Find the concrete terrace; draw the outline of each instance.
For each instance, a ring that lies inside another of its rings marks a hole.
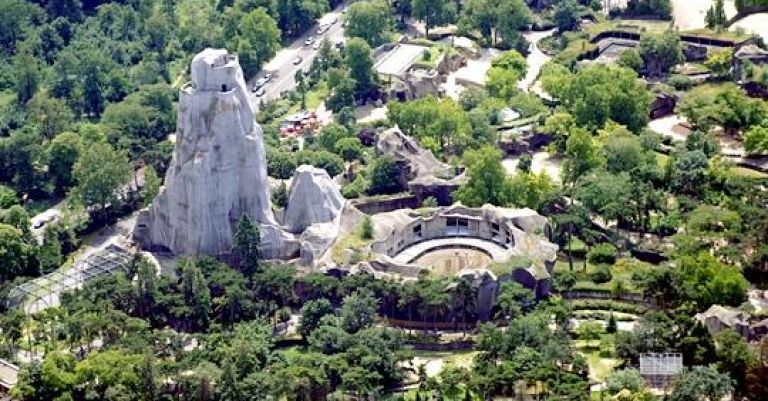
[[[395,48],[381,56],[375,63],[374,68],[379,75],[398,76],[402,74],[416,61],[423,55],[427,48],[423,46],[408,44],[398,44]]]

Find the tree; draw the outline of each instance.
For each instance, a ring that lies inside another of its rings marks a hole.
[[[524,1],[518,0],[471,0],[463,3],[458,26],[462,29],[468,31],[478,31],[487,42],[492,46],[496,45],[500,36],[505,42],[505,48],[519,48],[524,46],[515,46],[521,44],[519,31],[530,21],[530,11]]]
[[[365,240],[369,240],[373,238],[374,231],[371,217],[367,215],[363,217],[361,236],[361,238]]]
[[[370,183],[368,190],[369,194],[388,194],[400,192],[404,189],[400,180],[401,172],[396,160],[390,155],[385,155],[374,160],[371,168]]]
[[[377,300],[368,291],[357,291],[344,298],[341,309],[341,327],[347,332],[352,334],[356,333],[365,328],[372,326],[375,321],[378,304]]]
[[[500,55],[493,60],[487,74],[487,78],[486,88],[489,95],[508,101],[519,92],[517,84],[521,77],[524,76],[526,69],[526,60],[517,50],[510,50]]]
[[[155,170],[151,165],[144,166],[144,185],[142,189],[142,198],[144,205],[149,205],[155,198],[159,193],[161,185],[161,182]]]
[[[31,99],[27,105],[29,109],[31,118],[36,122],[43,137],[51,139],[66,130],[71,122],[73,117],[71,111],[65,101],[60,99],[48,97],[46,94],[38,93]]]
[[[335,151],[338,143],[345,138],[351,138],[352,136],[348,129],[336,123],[331,123],[321,129],[315,140],[318,145],[324,149],[330,151]]]
[[[303,338],[307,339],[309,336],[320,324],[321,319],[325,316],[332,315],[334,311],[330,302],[324,298],[307,301],[301,309],[301,317],[299,321],[299,326],[297,331]]]
[[[639,132],[647,123],[651,96],[644,84],[638,80],[636,75],[633,71],[615,66],[594,65],[580,70],[572,76],[564,71],[555,84],[548,76],[556,74],[561,74],[558,69],[547,70],[546,74],[542,79],[544,87],[552,96],[560,98],[578,125],[593,128],[601,128],[610,120],[625,126],[633,132]]]
[[[696,302],[699,309],[704,310],[715,304],[737,306],[745,301],[748,284],[739,270],[732,266],[724,265],[706,251],[693,256],[683,256],[678,261],[680,282],[679,287],[685,298]]]
[[[387,41],[387,36],[389,32],[388,4],[381,0],[372,0],[354,3],[349,6],[345,18],[347,25],[345,29],[345,35],[349,37],[358,37],[363,39],[372,47],[377,47]]]
[[[348,41],[344,50],[344,62],[349,68],[350,76],[355,82],[355,94],[359,97],[365,97],[376,89],[376,80],[373,68],[373,62],[371,54],[371,48],[362,38],[353,38]]]
[[[629,368],[615,371],[608,376],[605,387],[606,391],[611,395],[616,394],[624,390],[628,390],[634,393],[638,392],[644,389],[645,385],[645,382],[637,369]]]
[[[732,391],[733,387],[730,379],[727,374],[719,373],[715,367],[695,367],[689,371],[684,372],[676,381],[672,391],[666,398],[671,401],[715,401],[721,399]]]
[[[563,178],[563,182],[567,184],[574,185],[581,177],[585,175],[591,170],[599,166],[602,162],[597,145],[591,135],[587,130],[577,127],[571,131],[566,142],[565,154],[567,158],[562,171]]]
[[[129,163],[125,155],[113,149],[108,143],[98,142],[82,149],[77,161],[73,167],[73,176],[76,183],[71,192],[72,199],[88,209],[92,210],[97,217],[104,219],[107,208],[120,208],[124,193],[124,186],[128,184],[132,171]]]
[[[743,394],[746,389],[748,369],[757,362],[749,345],[743,337],[731,329],[727,329],[719,333],[716,337],[717,347],[716,352],[718,361],[718,367],[720,371],[728,373],[734,382],[736,391]]]
[[[744,135],[744,144],[745,150],[751,154],[763,154],[768,153],[768,127],[759,125],[754,125]]]
[[[363,146],[360,140],[356,137],[347,137],[349,138],[344,138],[337,142],[335,146],[335,153],[339,154],[345,161],[352,161],[362,159],[364,152]]]
[[[10,225],[0,223],[0,267],[0,282],[4,282],[29,272],[28,267],[34,251],[32,247],[23,236],[23,231]]]
[[[524,207],[539,210],[551,197],[555,191],[555,186],[551,178],[546,171],[542,171],[538,174],[520,171],[508,180],[509,192],[509,203],[517,207]]]
[[[411,15],[415,18],[424,22],[425,26],[425,36],[429,39],[429,29],[433,27],[444,25],[453,22],[456,16],[456,12],[455,3],[451,0],[411,0]]]
[[[394,123],[406,134],[415,138],[426,148],[437,154],[460,154],[469,142],[469,125],[465,113],[455,101],[449,98],[443,99],[438,99],[432,96],[401,103],[397,102],[388,104],[388,118]]]
[[[639,52],[635,49],[628,49],[621,52],[618,59],[617,64],[622,67],[630,69],[636,72],[640,72],[643,66],[644,62]]]
[[[707,182],[707,173],[708,161],[706,155],[699,149],[694,151],[684,151],[676,153],[671,160],[671,167],[670,188],[675,192],[694,195],[699,193]]]
[[[718,51],[714,51],[709,54],[704,64],[717,77],[723,79],[729,79],[731,70],[733,63],[733,55],[732,51],[728,49]],[[722,4],[722,0],[719,0]]]
[[[140,384],[138,388],[139,398],[142,400],[153,401],[157,400],[158,393],[157,382],[156,364],[154,356],[151,352],[146,352],[142,361],[138,368],[138,375]]]
[[[66,191],[73,183],[73,167],[79,157],[81,144],[80,138],[77,134],[70,132],[63,132],[55,137],[51,142],[47,149],[49,162],[48,167],[55,186],[58,191]]]
[[[714,4],[707,10],[705,17],[705,21],[708,28],[713,29],[720,29],[724,28],[727,21],[727,17],[724,10],[724,4],[723,0],[715,0]]]
[[[639,52],[644,61],[648,71],[651,76],[661,76],[666,73],[674,66],[683,62],[684,58],[679,34],[671,30],[658,34],[649,34],[643,35],[639,47]]]
[[[340,116],[343,110],[354,107],[355,103],[355,99],[356,81],[350,77],[348,69],[331,68],[328,73],[328,77],[329,87],[331,92],[326,103],[329,109]]]
[[[13,69],[16,74],[15,81],[15,88],[17,99],[20,104],[25,104],[35,95],[42,80],[42,73],[41,64],[38,58],[34,56],[31,50],[25,49],[21,49],[13,58]]]
[[[507,205],[510,200],[509,186],[507,181],[506,172],[501,164],[501,152],[494,147],[487,145],[477,150],[470,150],[464,154],[464,164],[467,169],[468,181],[464,186],[459,188],[455,193],[456,198],[465,205],[471,207],[478,207],[488,203],[499,206]]]
[[[496,317],[502,317],[508,319],[513,319],[519,316],[525,311],[529,310],[533,304],[535,298],[533,292],[516,282],[502,282],[496,304],[499,309]]]
[[[239,256],[241,272],[248,277],[252,276],[258,270],[261,257],[261,250],[260,252],[261,241],[259,229],[257,225],[251,222],[250,218],[244,214],[238,222],[234,237],[233,250]]]
[[[588,348],[592,342],[600,339],[604,331],[604,330],[601,324],[597,322],[582,322],[576,330],[578,338],[585,341]]]
[[[566,0],[560,2],[555,6],[554,19],[558,29],[560,32],[577,30],[581,21],[578,3],[574,0]]]
[[[631,205],[631,182],[628,173],[613,174],[601,171],[585,177],[576,190],[576,197],[583,203],[586,208],[595,213],[599,214],[607,221],[625,221],[632,214]]]

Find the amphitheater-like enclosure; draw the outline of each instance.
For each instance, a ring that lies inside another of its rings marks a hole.
[[[452,207],[391,212],[375,215],[374,219],[377,231],[376,240],[370,245],[373,252],[385,255],[398,265],[415,265],[429,270],[437,276],[453,276],[464,270],[484,269],[493,264],[502,264],[515,257],[523,257],[529,261],[527,265],[518,267],[508,272],[515,280],[540,293],[546,290],[544,282],[548,281],[551,270],[550,243],[544,238],[549,236],[550,226],[533,211],[525,209],[508,209],[491,207],[473,208],[456,205]]]

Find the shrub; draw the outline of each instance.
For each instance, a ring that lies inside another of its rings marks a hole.
[[[587,257],[589,262],[595,264],[614,264],[617,257],[617,253],[616,248],[612,245],[607,243],[603,243],[595,246],[588,252]]]
[[[287,187],[284,181],[279,184],[276,190],[272,193],[271,197],[272,199],[273,205],[279,208],[285,207],[287,205],[289,196]]]
[[[366,192],[368,188],[369,183],[365,176],[359,174],[353,182],[349,183],[342,188],[341,192],[344,197],[348,199],[358,198]]]
[[[400,171],[396,161],[392,156],[384,156],[375,160],[372,166],[369,190],[370,195],[385,194],[391,194],[399,192],[403,190],[400,180]]]
[[[292,177],[297,167],[295,157],[290,153],[272,149],[268,147],[267,164],[268,175],[275,178],[282,179],[287,179]]]
[[[339,155],[346,161],[351,161],[361,159],[363,155],[364,150],[362,145],[360,141],[357,137],[351,137],[347,138],[344,138],[338,141],[335,146],[335,153]]]
[[[667,84],[680,91],[688,90],[692,88],[695,82],[690,78],[684,75],[673,75],[667,80]]]
[[[614,314],[612,312],[609,316],[607,323],[606,330],[607,333],[615,333],[617,330],[617,322]]]
[[[0,184],[0,209],[4,209],[9,208],[14,205],[18,203],[18,199],[17,194],[15,190],[9,187]]]
[[[422,200],[422,207],[427,208],[433,208],[438,206],[438,202],[436,198],[434,196],[430,196]]]
[[[591,273],[590,277],[593,282],[597,284],[608,283],[612,278],[612,274],[609,266],[605,265],[600,265]]]
[[[628,303],[611,300],[605,300],[586,299],[582,300],[574,300],[570,302],[572,310],[604,310],[627,313],[638,315],[642,315],[646,312],[647,308],[641,305],[637,305]]]
[[[325,169],[331,177],[333,177],[339,174],[343,171],[344,163],[342,159],[337,155],[325,150],[317,151],[311,151],[303,150],[296,153],[296,165],[302,165],[307,164],[319,168]]]
[[[361,237],[364,239],[368,240],[373,238],[373,225],[370,216],[366,215],[363,219],[361,231]]]

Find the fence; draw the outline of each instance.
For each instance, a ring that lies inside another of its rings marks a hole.
[[[17,286],[10,291],[5,304],[9,309],[18,307],[26,303],[25,312],[30,313],[35,313],[59,303],[59,293],[79,288],[86,282],[111,273],[121,268],[125,269],[131,261],[131,255],[123,248],[114,244],[110,244],[106,247],[97,251],[83,259],[78,261],[68,269],[53,272]]]

